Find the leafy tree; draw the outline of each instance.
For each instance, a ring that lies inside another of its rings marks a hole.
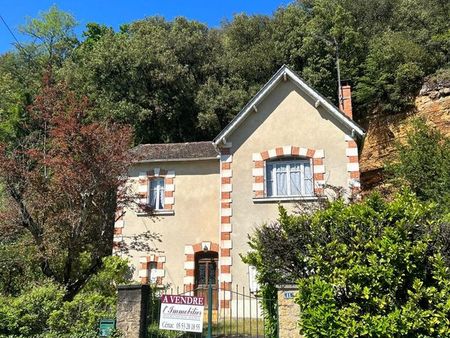
[[[94,43],[90,40],[91,48],[82,48],[78,50],[71,63],[67,64],[64,73],[72,87],[89,96],[96,108],[91,115],[93,119],[110,119],[122,123],[129,123],[135,127],[137,142],[160,142],[193,140],[202,137],[195,128],[198,107],[195,101],[197,88],[205,81],[210,69],[212,48],[207,27],[199,23],[179,18],[170,23],[160,18],[156,17],[132,23],[125,31],[116,33],[106,32]]]
[[[364,67],[364,73],[356,87],[357,90],[355,94],[357,101],[368,109],[380,109],[386,112],[397,112],[403,110],[411,105],[416,94],[421,85],[423,77],[430,71],[429,64],[429,55],[424,48],[402,33],[388,32],[373,40]]]
[[[56,6],[52,6],[47,12],[42,12],[38,18],[29,18],[26,24],[20,27],[21,31],[33,39],[31,43],[16,44],[16,50],[7,53],[0,56],[0,90],[3,94],[0,98],[0,141],[5,142],[15,142],[21,133],[21,126],[29,121],[26,107],[31,104],[41,87],[41,78],[50,65],[56,71],[78,43],[73,29],[76,24],[75,19],[69,14],[59,10]]]
[[[394,185],[407,185],[421,200],[435,201],[439,202],[443,208],[447,206],[450,199],[450,139],[441,134],[438,130],[428,126],[421,120],[415,120],[412,124],[412,128],[407,134],[404,144],[399,143],[397,147],[397,160],[387,166],[388,171],[392,176]]]
[[[0,102],[0,139],[4,141],[13,139],[18,134],[18,127],[21,121],[23,111],[25,110],[24,103],[25,99],[24,98],[23,92],[18,81],[14,80],[10,73],[0,73],[0,91],[2,94],[2,99]]]
[[[372,111],[388,114],[408,109],[424,77],[449,64],[450,39],[449,1],[431,0],[299,0],[277,10],[273,17],[253,15],[237,15],[217,29],[211,29],[200,23],[182,18],[177,18],[171,22],[158,17],[152,17],[123,25],[117,33],[107,26],[94,23],[87,24],[81,44],[77,42],[73,33],[75,22],[72,16],[53,7],[38,18],[29,20],[23,29],[36,38],[33,43],[18,49],[0,61],[0,69],[6,69],[8,75],[0,80],[2,88],[10,94],[0,100],[6,138],[14,134],[18,120],[27,117],[22,107],[30,103],[39,89],[39,80],[50,61],[56,77],[62,78],[79,94],[88,96],[92,105],[88,112],[92,121],[104,120],[133,125],[136,143],[173,142],[211,139],[232,119],[243,106],[283,63],[293,68],[309,83],[337,104],[337,85],[336,56],[338,51],[342,78],[352,82],[355,96],[355,119],[362,119]],[[17,107],[17,97],[22,100]]]
[[[29,18],[26,24],[20,27],[21,32],[36,40],[32,43],[41,50],[41,54],[45,57],[46,61],[51,65],[55,63],[60,64],[70,53],[78,41],[73,30],[76,25],[76,22],[73,16],[66,12],[61,11],[54,5],[46,12],[41,13],[39,18]]]
[[[42,273],[64,287],[64,300],[71,300],[87,282],[102,266],[103,258],[111,254],[113,243],[113,231],[117,208],[123,203],[128,201],[128,192],[122,189],[130,160],[130,156],[127,151],[131,141],[131,132],[128,127],[104,123],[86,123],[85,118],[87,103],[85,99],[77,97],[62,85],[53,84],[48,80],[41,94],[30,108],[32,119],[26,134],[18,145],[2,145],[0,165],[0,178],[7,196],[6,203],[10,206],[4,212],[4,218],[11,217],[3,222],[2,226],[29,234],[33,241]]]
[[[301,332],[309,337],[441,337],[450,335],[450,324],[447,319],[450,314],[450,283],[449,266],[450,262],[449,215],[442,215],[437,204],[420,202],[412,193],[403,193],[390,202],[386,202],[376,195],[359,204],[347,205],[340,201],[332,203],[325,209],[312,215],[290,215],[281,207],[278,222],[260,226],[249,240],[254,251],[246,256],[246,261],[257,266],[260,283],[272,285],[297,281],[299,287],[297,301],[301,308],[300,319]]]

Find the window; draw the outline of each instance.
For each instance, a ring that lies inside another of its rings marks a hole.
[[[157,281],[157,262],[149,262],[148,266],[149,272],[149,279],[151,283],[156,283]]]
[[[149,203],[151,207],[155,210],[163,210],[164,208],[164,198],[165,192],[164,179],[162,178],[157,178],[150,180],[150,186]]]
[[[279,160],[267,161],[266,164],[266,197],[313,196],[314,196],[313,181],[313,175],[310,160],[302,159],[284,158]]]

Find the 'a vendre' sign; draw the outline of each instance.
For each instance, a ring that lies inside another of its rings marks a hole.
[[[199,297],[175,295],[163,295],[161,298],[161,307],[159,327],[160,329],[192,332],[202,332],[203,328],[204,301],[204,297]]]

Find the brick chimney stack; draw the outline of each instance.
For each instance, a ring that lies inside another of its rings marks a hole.
[[[339,103],[339,109],[345,113],[345,115],[351,119],[353,119],[352,108],[351,90],[351,86],[348,84],[344,84],[346,85],[342,85],[342,98]]]

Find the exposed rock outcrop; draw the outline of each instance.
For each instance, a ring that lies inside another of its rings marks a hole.
[[[367,133],[360,158],[361,178],[363,190],[370,190],[382,182],[382,169],[387,162],[393,159],[396,151],[395,144],[404,140],[412,119],[419,117],[424,119],[429,125],[439,129],[445,136],[450,136],[450,80],[438,81],[428,80],[424,84],[419,94],[416,98],[414,108],[407,113],[390,115],[375,115],[367,120]]]

